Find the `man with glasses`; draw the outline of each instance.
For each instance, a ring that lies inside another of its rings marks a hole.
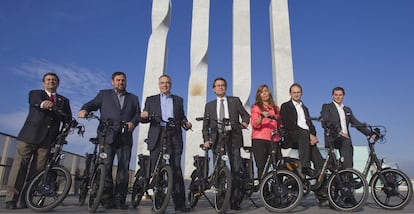
[[[239,186],[240,166],[241,159],[240,152],[243,142],[242,128],[247,128],[248,124],[250,120],[250,116],[243,106],[239,98],[232,96],[226,96],[226,90],[227,84],[225,79],[221,77],[214,79],[213,86],[213,90],[217,97],[217,98],[209,102],[205,105],[204,118],[209,118],[209,120],[204,120],[202,130],[204,142],[204,146],[208,148],[212,146],[214,152],[216,148],[215,146],[218,142],[218,133],[219,129],[217,121],[221,122],[225,119],[229,119],[231,125],[231,129],[228,133],[228,141],[226,142],[226,147],[230,160],[231,169],[233,178],[232,183],[231,201],[230,208],[234,210],[240,210],[239,200],[235,194],[238,190]],[[242,121],[240,124],[240,117]]]

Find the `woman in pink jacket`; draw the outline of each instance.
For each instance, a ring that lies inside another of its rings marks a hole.
[[[252,148],[255,159],[257,169],[258,177],[261,179],[266,161],[271,152],[271,142],[279,142],[281,135],[275,135],[272,140],[271,132],[281,125],[281,123],[271,118],[280,119],[279,111],[279,107],[275,103],[273,99],[272,95],[267,85],[260,85],[257,90],[256,94],[255,101],[251,109],[251,115],[252,137]],[[280,157],[280,154],[277,155]]]

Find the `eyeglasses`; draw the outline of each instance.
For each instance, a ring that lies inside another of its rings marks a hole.
[[[218,85],[215,85],[215,87],[226,87],[226,85],[222,84]]]

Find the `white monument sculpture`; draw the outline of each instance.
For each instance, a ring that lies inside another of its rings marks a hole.
[[[210,0],[193,0],[193,6],[190,65],[191,69],[187,101],[187,117],[193,124],[193,131],[186,132],[186,142],[184,152],[184,177],[188,178],[193,169],[193,156],[202,153],[198,146],[203,142],[201,131],[202,127],[202,122],[195,122],[195,117],[203,116],[207,93],[207,89],[211,88],[211,83],[207,83],[208,65],[208,49]],[[293,72],[290,35],[288,5],[287,0],[271,0],[269,9],[271,40],[272,64],[273,90],[278,106],[289,99],[288,89],[293,82]],[[250,21],[250,0],[233,0],[233,73],[233,94],[239,97],[246,109],[250,112],[249,98],[251,91],[251,66]],[[144,83],[143,97],[158,93],[157,78],[164,73],[167,53],[166,39],[170,22],[171,6],[170,0],[154,0],[152,12],[152,33],[148,45],[148,49]],[[147,136],[148,126],[140,124],[138,149],[138,153],[147,153],[147,148],[143,141]],[[244,132],[245,145],[251,145],[250,132]]]
[[[192,121],[193,127],[192,126],[193,131],[188,131],[186,134],[186,141],[184,159],[187,164],[183,167],[185,177],[189,177],[194,167],[192,163],[193,156],[197,154],[202,155],[203,153],[199,146],[203,141],[201,130],[202,130],[202,122],[196,122],[194,117],[202,117],[204,113],[204,104],[206,103],[207,95],[207,87],[208,51],[209,23],[210,0],[193,0],[192,23],[190,57],[190,69],[191,71],[189,81],[187,103],[187,118]]]

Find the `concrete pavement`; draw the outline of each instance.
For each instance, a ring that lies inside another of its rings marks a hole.
[[[324,213],[341,213],[329,208],[320,208],[313,194],[311,194],[302,199],[302,204],[290,213],[326,214]],[[51,213],[72,213],[83,214],[89,213],[86,206],[80,207],[78,204],[78,196],[74,195],[69,195],[65,200],[63,204],[55,208]],[[412,201],[405,209],[393,211],[383,209],[376,205],[370,196],[366,204],[362,210],[357,211],[357,213],[379,214],[382,213],[414,213],[414,204]],[[252,199],[261,207],[256,208],[251,201],[247,200],[243,201],[242,206],[242,210],[238,211],[229,210],[228,213],[254,214],[270,213],[261,204],[260,198],[256,192]],[[152,204],[150,200],[147,199],[142,201],[141,205],[136,210],[131,207],[127,210],[106,210],[101,207],[97,210],[97,213],[128,213],[151,214],[151,208]],[[189,213],[206,214],[216,213],[205,198],[201,198],[197,206]],[[0,213],[30,213],[35,212],[30,209],[5,210],[4,196],[0,200]],[[174,211],[174,206],[171,199],[169,206],[166,212],[167,214],[174,213],[181,213]],[[211,200],[214,200],[211,195]]]

